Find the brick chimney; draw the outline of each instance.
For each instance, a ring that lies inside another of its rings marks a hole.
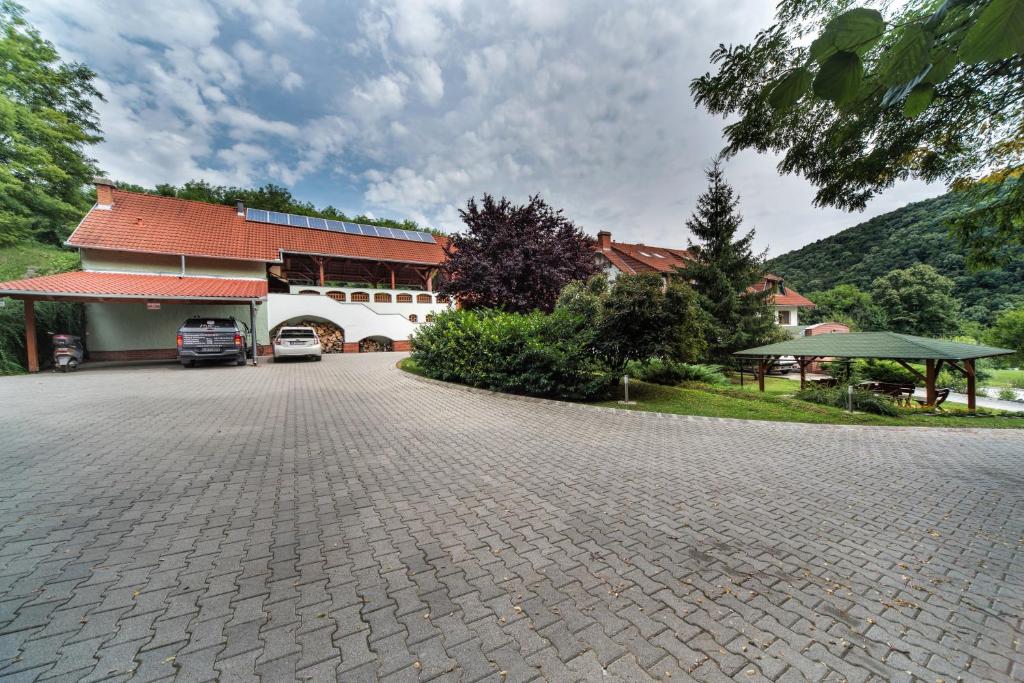
[[[597,232],[597,240],[598,246],[601,251],[609,251],[611,248],[611,232],[604,230]]]
[[[113,195],[114,183],[108,179],[101,177],[96,177],[93,181],[96,188],[97,198],[97,209],[106,210],[111,210],[114,202]]]

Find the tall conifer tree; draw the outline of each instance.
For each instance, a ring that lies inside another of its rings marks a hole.
[[[695,239],[689,241],[689,248],[695,258],[681,273],[692,284],[699,296],[700,305],[708,315],[709,322],[706,334],[708,354],[715,360],[724,361],[735,351],[769,342],[778,336],[774,313],[770,303],[771,291],[754,292],[751,288],[763,279],[764,254],[753,253],[752,245],[755,233],[752,229],[739,237],[742,219],[738,211],[739,198],[724,178],[720,159],[716,159],[706,171],[709,187],[698,199],[696,209],[685,224]]]

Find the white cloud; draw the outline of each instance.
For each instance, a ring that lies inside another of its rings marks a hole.
[[[458,228],[458,209],[470,196],[488,192],[521,201],[537,191],[592,233],[607,227],[620,239],[679,246],[687,241],[683,224],[704,184],[702,169],[722,145],[722,122],[693,107],[688,82],[708,69],[707,57],[717,44],[746,41],[771,20],[772,4],[759,0],[681,2],[662,0],[610,3],[599,0],[502,0],[472,4],[454,0],[355,0],[351,3],[300,3],[296,0],[183,0],[170,4],[110,0],[70,3],[60,0],[35,0],[29,16],[66,56],[96,68],[108,101],[99,105],[106,141],[94,151],[103,168],[114,177],[149,184],[201,177],[224,184],[310,183],[318,194],[300,196],[340,206],[347,197],[346,211],[415,218],[448,228]],[[744,153],[730,163],[726,173],[741,194],[746,225],[758,228],[758,243],[778,253],[857,222],[864,217],[811,207],[813,188],[800,178],[777,176],[771,157]],[[871,205],[869,215],[940,191],[918,183],[902,184]]]

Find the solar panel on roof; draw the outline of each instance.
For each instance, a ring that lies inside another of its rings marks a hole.
[[[266,210],[247,208],[246,211],[246,219],[251,221],[260,222],[268,222],[267,217],[268,212]]]
[[[393,228],[385,226],[374,226],[301,215],[250,208],[246,208],[245,220],[257,222],[286,226],[327,230],[340,233],[426,243],[435,243],[434,237],[430,233]]]

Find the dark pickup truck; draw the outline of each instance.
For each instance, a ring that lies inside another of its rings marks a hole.
[[[240,367],[246,363],[246,354],[245,333],[236,320],[232,318],[192,318],[185,321],[177,332],[177,349],[178,359],[185,367],[194,367],[198,360],[214,360],[219,361],[234,360]]]

